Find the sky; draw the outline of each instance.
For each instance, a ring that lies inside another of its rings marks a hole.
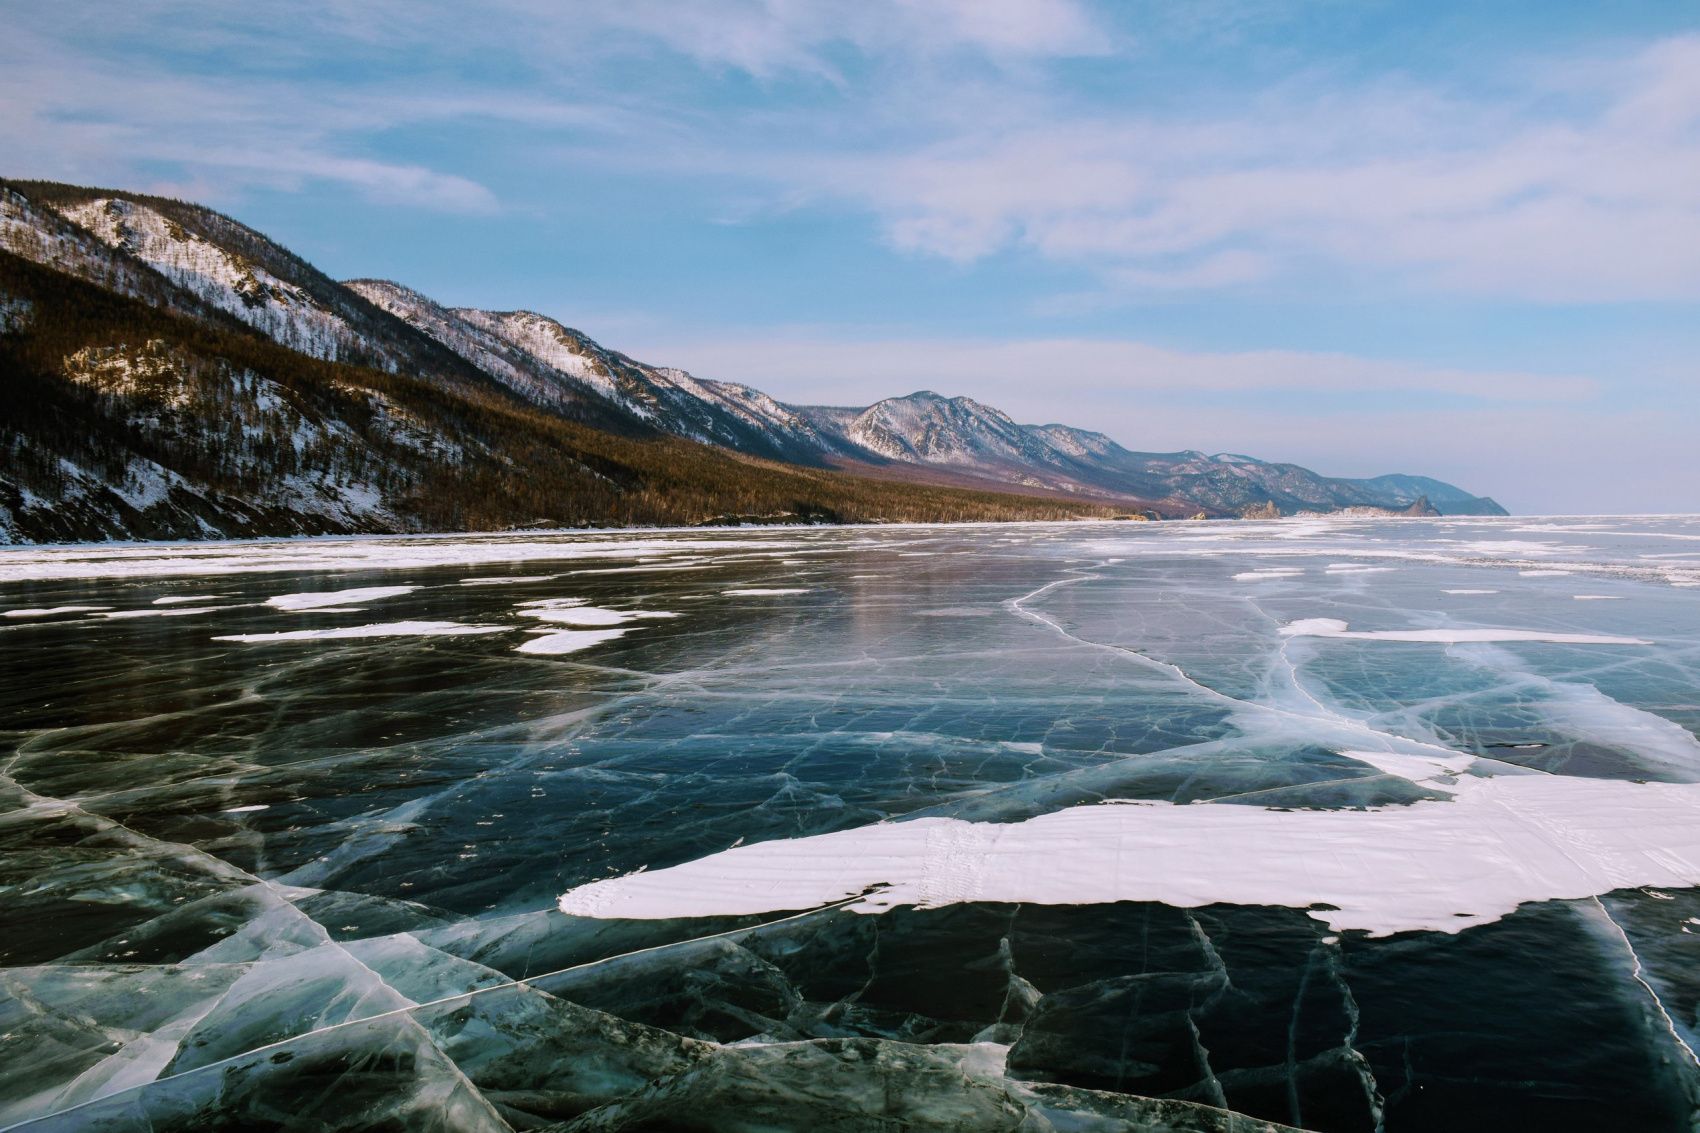
[[[447,304],[539,310],[643,360],[752,385],[790,402],[859,405],[921,389],[977,398],[1023,421],[1093,427],[1135,450],[1237,452],[1353,477],[1405,471],[1448,479],[1523,514],[1700,511],[1700,2],[1357,0],[1119,0],[500,0],[476,6],[427,0],[234,5],[210,0],[0,0],[0,173],[162,193],[210,204],[267,233],[335,277],[392,277]]]

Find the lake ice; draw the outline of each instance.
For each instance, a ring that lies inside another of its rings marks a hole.
[[[1240,1129],[1230,1112],[1317,1130],[1691,1129],[1700,1106],[1700,556],[1695,518],[1600,517],[778,529],[24,548],[0,552],[0,1128],[392,1127],[498,1129],[824,1128],[855,1114],[910,1128]]]

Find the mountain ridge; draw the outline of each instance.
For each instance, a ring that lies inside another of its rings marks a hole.
[[[1355,482],[1233,454],[1130,452],[1106,435],[1058,423],[1025,426],[991,405],[925,390],[859,407],[790,406],[752,387],[638,361],[536,311],[447,307],[404,285],[374,278],[336,282],[266,235],[201,205],[121,191],[0,181],[0,252],[9,257],[0,294],[0,344],[57,420],[15,399],[0,444],[17,457],[0,472],[0,531],[9,539],[420,529],[513,522],[528,500],[539,518],[571,516],[582,522],[698,521],[763,508],[794,518],[1049,514],[1237,515],[1249,510],[1404,509],[1423,496],[1449,514],[1499,506],[1442,481],[1399,473]],[[453,472],[503,485],[512,499],[472,501],[445,484]],[[90,466],[75,440],[78,421],[118,447]],[[41,516],[53,494],[67,517],[50,523]],[[698,486],[672,475],[673,462],[697,469]],[[904,511],[904,491],[927,497],[923,511]],[[421,495],[431,490],[460,501],[446,510]],[[240,436],[215,411],[243,421]],[[527,460],[547,474],[526,480]]]

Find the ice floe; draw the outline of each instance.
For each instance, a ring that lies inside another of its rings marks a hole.
[[[863,896],[852,908],[874,914],[899,905],[935,907],[966,902],[1065,904],[1153,901],[1185,907],[1222,903],[1300,907],[1337,930],[1363,930],[1375,936],[1416,929],[1450,933],[1507,915],[1523,902],[1589,897],[1632,886],[1700,885],[1700,785],[1628,782],[1530,773],[1466,756],[1353,752],[1342,753],[1449,797],[1365,810],[1275,810],[1239,805],[1154,802],[1079,806],[1003,825],[934,817],[878,824],[816,836],[749,844],[672,867],[593,882],[561,896],[561,911],[582,917],[643,919],[746,915],[807,908]]]

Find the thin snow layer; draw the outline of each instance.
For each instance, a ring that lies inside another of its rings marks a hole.
[[[102,613],[100,617],[107,619],[116,619],[123,620],[154,617],[178,617],[216,612],[229,607],[206,607],[172,606],[171,607],[138,609]]]
[[[1458,628],[1364,631],[1351,631],[1345,621],[1327,618],[1311,618],[1295,621],[1281,628],[1281,635],[1291,637],[1314,637],[1405,642],[1444,643],[1448,644],[1527,641],[1571,644],[1650,645],[1655,643],[1644,639],[1610,635],[1564,633],[1551,631],[1498,628]]]
[[[1521,577],[1558,577],[1569,576],[1575,572],[1561,569],[1526,569],[1519,572]]]
[[[1441,592],[1451,595],[1488,595],[1500,593],[1494,589],[1446,589]]]
[[[766,596],[793,595],[809,593],[809,588],[735,588],[721,591],[723,596]]]
[[[44,617],[76,613],[105,611],[112,608],[107,606],[77,605],[63,605],[65,606],[14,609],[0,612],[0,616],[19,619]]]
[[[404,621],[359,626],[217,636],[212,640],[237,642],[260,643],[312,640],[330,640],[381,637],[424,636],[462,636],[488,634],[508,631],[510,627],[437,621]]]
[[[462,586],[486,586],[519,584],[548,581],[557,576],[545,574],[545,575],[497,576],[478,578],[467,578],[459,580]]]
[[[225,598],[229,595],[215,594],[195,595],[171,596],[154,599],[153,604],[157,606],[184,605],[189,605],[201,602]]]
[[[573,653],[623,636],[627,630],[616,628],[554,631],[544,633],[517,647],[516,652],[540,655],[559,655]]]
[[[1573,599],[1579,601],[1605,601],[1622,600],[1622,596],[1614,595],[1590,594],[1573,595]]]
[[[748,915],[809,908],[863,896],[849,908],[868,914],[903,905],[936,907],[966,902],[1073,904],[1148,901],[1190,908],[1215,903],[1303,908],[1335,929],[1382,935],[1418,929],[1448,933],[1502,917],[1524,902],[1585,898],[1627,887],[1700,885],[1700,785],[1627,782],[1525,773],[1460,753],[1454,757],[1345,752],[1383,772],[1423,784],[1451,797],[1366,810],[1274,810],[1222,803],[1085,805],[1006,825],[933,818],[885,823],[811,837],[742,846],[677,866],[590,883],[562,895],[558,907],[570,916],[641,919]],[[1484,767],[1509,772],[1488,776],[1471,773]]]
[[[592,539],[569,535],[518,540],[508,536],[469,535],[450,537],[375,537],[165,544],[89,545],[21,548],[0,553],[0,582],[119,577],[208,576],[270,572],[378,570],[556,561],[633,560],[646,555],[736,551],[758,545],[771,549],[805,547],[804,542],[770,533],[755,533],[741,536]],[[682,569],[664,564],[653,569]]]
[[[283,610],[298,611],[320,610],[333,607],[342,608],[352,604],[368,602],[402,595],[417,590],[418,586],[396,586],[356,588],[347,590],[300,593],[277,596],[266,600],[267,605]]]
[[[547,608],[521,611],[528,616],[544,621],[587,627],[622,625],[631,621],[643,619],[664,619],[678,616],[673,612],[616,610],[586,606],[571,606],[562,608]]]
[[[1305,573],[1301,568],[1259,568],[1252,571],[1237,573],[1232,576],[1233,581],[1274,581],[1285,580]]]

